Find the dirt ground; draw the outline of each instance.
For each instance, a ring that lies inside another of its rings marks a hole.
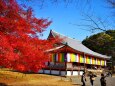
[[[8,69],[0,69],[0,86],[81,86],[82,84],[80,80],[81,80],[81,77],[76,77],[78,76],[74,77],[68,78],[57,76],[50,75],[40,74],[25,74],[18,72],[14,72]],[[113,77],[108,77],[106,78],[107,86],[115,86],[115,74],[113,74]],[[100,76],[98,76],[94,82],[94,86],[100,86]],[[87,79],[86,86],[90,86],[90,81],[88,76]]]
[[[73,83],[72,85],[72,82],[65,80],[64,81],[64,77],[50,75],[40,74],[25,74],[18,72],[14,72],[8,69],[0,69],[0,86],[73,86]],[[74,85],[75,86],[79,86],[78,85]]]

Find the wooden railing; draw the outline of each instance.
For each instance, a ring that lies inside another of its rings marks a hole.
[[[46,67],[49,68],[60,69],[62,68],[63,70],[65,67],[65,65],[50,65]]]

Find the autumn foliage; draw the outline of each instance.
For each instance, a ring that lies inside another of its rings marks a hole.
[[[58,40],[52,40],[48,41],[48,40],[41,40],[37,34],[42,34],[43,30],[44,32],[45,30],[51,22],[46,19],[39,19],[34,16],[33,17],[33,12],[31,8],[29,7],[24,6],[20,5],[15,1],[17,0],[0,0],[0,66],[7,67],[5,68],[10,68],[15,70],[24,71],[30,71],[37,72],[37,71],[45,66],[44,63],[49,60],[49,54],[45,52],[47,50],[51,48],[52,48],[53,43],[54,43]]]

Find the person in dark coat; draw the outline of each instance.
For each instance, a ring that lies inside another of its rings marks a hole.
[[[81,82],[84,84],[81,86],[87,86],[85,84],[86,80],[85,73],[83,73],[81,77]]]
[[[105,77],[107,76],[104,76],[103,72],[101,75],[100,83],[101,81],[101,86],[106,86],[106,82]]]
[[[110,70],[107,74],[108,78],[109,76],[112,77],[112,72]]]
[[[96,76],[91,72],[92,73],[88,76],[90,76],[90,80],[91,86],[93,86],[94,82]]]

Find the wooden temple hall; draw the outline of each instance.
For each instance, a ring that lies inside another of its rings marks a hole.
[[[54,38],[58,36],[59,37],[63,39],[63,40],[60,44],[56,44],[54,48],[49,50],[48,51],[53,55],[50,57],[50,61],[46,63],[47,67],[44,69],[39,71],[39,73],[52,74],[56,75],[67,76],[82,75],[83,71],[86,70],[102,70],[106,67],[106,63],[110,58],[109,56],[103,55],[95,52],[91,50],[85,46],[79,41],[75,39],[73,39],[69,37],[67,37],[51,30],[49,35],[48,38],[49,39],[53,37],[54,37]]]

